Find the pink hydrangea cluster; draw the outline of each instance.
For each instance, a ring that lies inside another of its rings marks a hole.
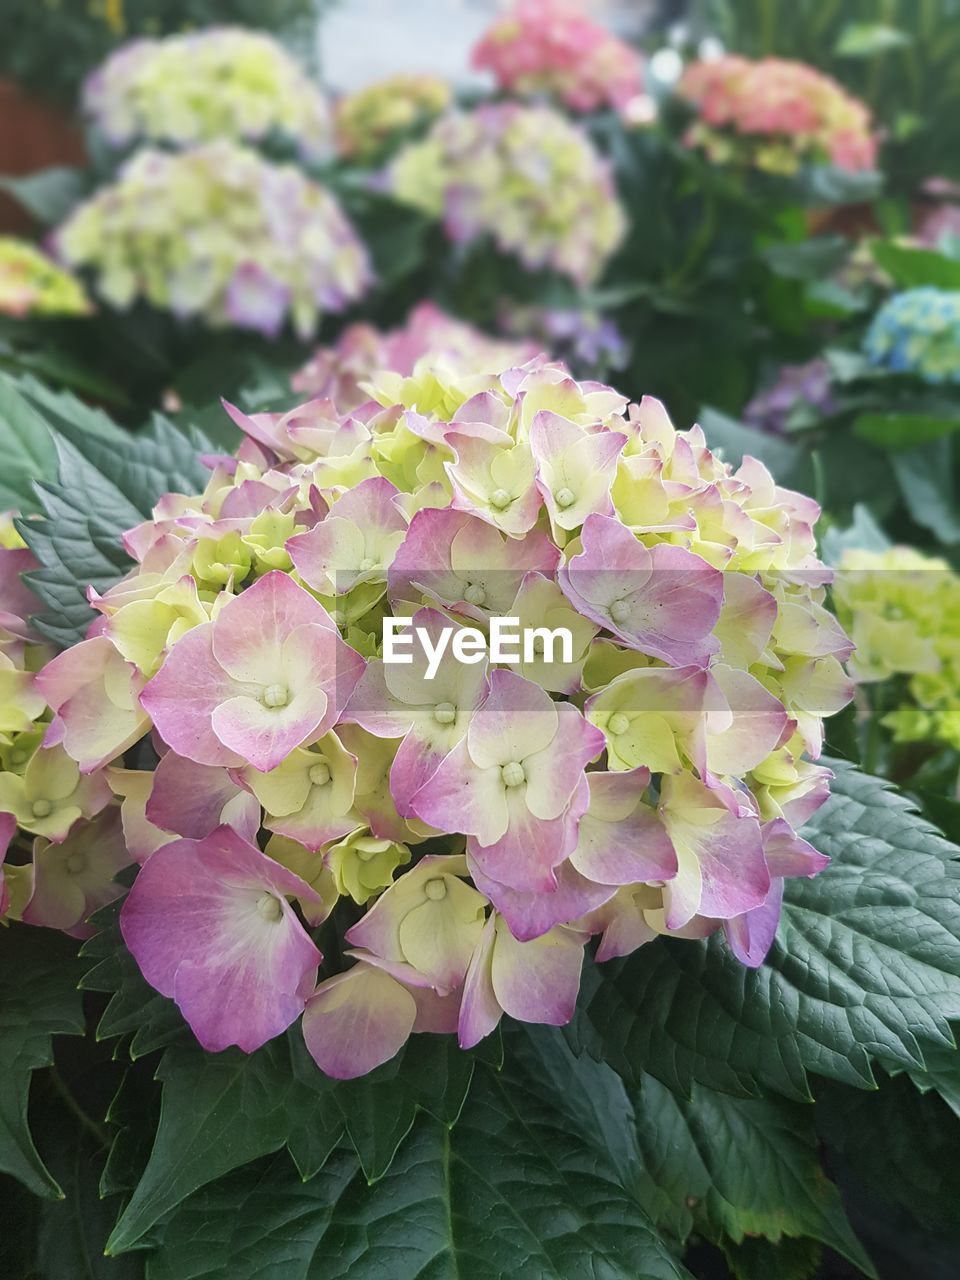
[[[442,220],[447,234],[456,244],[467,244],[488,235],[502,251],[513,254],[529,269],[549,268],[583,285],[593,283],[618,247],[626,230],[626,216],[618,199],[611,169],[585,131],[549,107],[499,103],[441,116],[422,140],[408,145],[394,159],[385,178],[396,199]]]
[[[446,313],[431,301],[417,304],[400,328],[384,332],[367,323],[356,323],[347,327],[333,345],[319,348],[310,359],[291,379],[292,391],[307,396],[333,399],[340,412],[352,411],[369,398],[362,384],[379,370],[387,369],[411,376],[419,360],[424,360],[456,375],[486,374],[524,363],[539,352],[538,343],[497,339]]]
[[[637,52],[584,12],[583,6],[569,0],[517,0],[511,12],[496,20],[472,50],[472,66],[492,73],[501,91],[525,97],[551,96],[578,112],[590,112],[606,107],[621,109],[643,91],[642,63]]]
[[[803,63],[774,58],[753,61],[735,54],[694,64],[685,73],[679,85],[679,94],[695,108],[698,117],[688,132],[688,143],[703,149],[712,160],[721,164],[739,160],[770,172],[792,174],[806,161],[828,163],[847,171],[869,170],[875,166],[878,145],[869,109],[829,77]]]
[[[27,886],[5,909],[32,922],[85,931],[88,911],[117,893],[116,867],[140,864],[121,913],[122,935],[150,985],[175,1001],[204,1047],[252,1050],[297,1022],[320,1069],[337,1078],[359,1075],[394,1056],[412,1032],[456,1034],[465,1048],[489,1035],[502,1016],[560,1025],[574,1012],[585,945],[594,937],[598,961],[627,954],[662,934],[699,939],[720,929],[744,965],[760,964],[776,931],[785,877],[815,875],[827,861],[795,832],[827,797],[829,772],[819,764],[824,719],[852,696],[842,665],[852,646],[822,601],[831,575],[815,556],[816,503],[777,486],[761,462],[746,457],[736,471],[709,451],[700,428],[676,432],[660,402],[627,398],[541,357],[494,372],[453,374],[430,360],[370,377],[366,402],[347,413],[319,398],[283,414],[228,412],[246,435],[235,456],[214,458],[203,494],[170,493],[123,540],[137,567],[108,591],[88,593],[97,617],[84,641],[45,662],[22,620],[32,608],[18,577],[29,553],[11,549],[4,571],[1,819],[16,851],[10,875]],[[516,627],[523,646],[510,655],[493,644],[500,627]],[[321,923],[344,940],[326,960],[316,943]]]

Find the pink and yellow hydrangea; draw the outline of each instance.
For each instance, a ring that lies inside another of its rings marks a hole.
[[[0,315],[22,318],[37,316],[80,316],[89,314],[92,308],[82,285],[78,279],[29,242],[10,237],[0,237]]]
[[[433,120],[450,106],[453,96],[451,86],[439,77],[398,73],[368,85],[340,99],[335,108],[335,128],[337,148],[341,155],[362,160],[375,156],[391,140]]]
[[[83,109],[110,145],[120,148],[139,141],[187,146],[220,138],[251,142],[265,140],[276,133],[294,142],[307,158],[321,158],[331,142],[330,114],[323,93],[284,48],[266,33],[230,27],[212,27],[158,39],[138,39],[116,50],[88,79],[83,90]]]
[[[626,217],[618,200],[610,167],[596,150],[587,134],[550,107],[500,103],[448,114],[435,123],[424,140],[407,145],[389,167],[388,183],[396,198],[442,221],[447,235],[455,244],[467,244],[487,235],[501,250],[516,255],[528,269],[550,268],[582,285],[593,283],[619,245],[626,229]]]
[[[324,312],[341,310],[365,291],[372,278],[367,252],[333,195],[292,164],[272,164],[255,152],[222,138],[176,153],[144,148],[127,161],[117,179],[76,208],[54,235],[58,253],[72,268],[91,272],[95,291],[108,305],[123,310],[142,300],[181,319],[199,318],[214,327],[234,326],[276,337],[289,320],[302,339],[312,336]]]
[[[556,1026],[573,1014],[586,942],[598,936],[597,960],[626,954],[662,934],[698,939],[720,930],[744,965],[760,965],[777,929],[784,877],[816,874],[826,861],[795,832],[827,796],[829,772],[818,764],[824,718],[851,697],[843,667],[852,646],[822,603],[831,572],[815,557],[816,503],[781,488],[754,458],[734,469],[710,451],[698,426],[679,433],[656,400],[633,405],[601,383],[580,383],[543,357],[462,374],[430,359],[370,374],[365,402],[345,411],[324,398],[282,414],[229,412],[246,437],[234,457],[213,457],[203,494],[167,494],[124,541],[137,566],[117,585],[89,596],[97,615],[87,639],[55,658],[41,649],[25,620],[34,606],[18,575],[33,564],[23,547],[10,546],[0,600],[5,671],[0,814],[4,906],[30,923],[89,933],[89,913],[123,892],[115,876],[129,862],[139,867],[121,914],[123,937],[149,983],[175,1001],[204,1047],[252,1050],[297,1023],[319,1068],[338,1079],[360,1074],[393,1057],[411,1034],[454,1034],[470,1048],[507,1016]],[[513,660],[489,642],[511,617],[528,629],[565,627],[571,648],[553,663],[544,636]],[[405,661],[396,661],[388,637],[410,625]],[[338,943],[322,957],[313,932],[321,925]]]

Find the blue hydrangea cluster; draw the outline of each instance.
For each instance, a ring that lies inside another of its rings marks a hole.
[[[918,287],[894,295],[875,316],[865,338],[864,349],[872,364],[899,373],[911,373],[929,384],[960,383],[960,291],[948,291],[933,287]]]

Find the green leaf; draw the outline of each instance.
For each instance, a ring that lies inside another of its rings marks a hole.
[[[934,1090],[960,1120],[960,1050],[951,1047],[924,1051],[924,1069],[911,1069],[907,1072],[915,1085],[923,1095]]]
[[[180,1013],[173,1001],[157,993],[144,979],[135,960],[124,944],[119,929],[120,902],[114,902],[93,915],[93,922],[101,926],[100,931],[84,944],[80,955],[89,965],[80,982],[81,989],[110,994],[110,998],[97,1026],[97,1040],[126,1036],[132,1036],[128,1048],[130,1058],[135,1060],[177,1041],[189,1039],[190,1034]]]
[[[901,288],[933,286],[951,290],[960,288],[960,261],[933,249],[909,247],[889,241],[878,241],[872,247],[872,254],[878,265],[892,277],[895,284]]]
[[[15,379],[0,373],[0,456],[4,460],[0,475],[0,508],[30,513],[38,510],[33,481],[52,477],[56,470],[56,453],[46,422],[24,396]]]
[[[841,31],[834,47],[834,52],[838,57],[857,58],[874,58],[892,49],[902,48],[913,43],[913,38],[909,33],[895,27],[881,23],[849,23]]]
[[[808,1236],[830,1245],[869,1273],[871,1265],[848,1225],[836,1188],[826,1178],[818,1164],[812,1107],[775,1099],[741,1099],[695,1086],[690,1099],[677,1096],[651,1076],[643,1076],[638,1088],[628,1091],[612,1069],[587,1057],[575,1058],[559,1030],[515,1025],[505,1039],[509,1059],[563,1113],[569,1130],[612,1162],[625,1186],[631,1187],[656,1225],[684,1244],[693,1229],[716,1242],[742,1242],[745,1235],[763,1235],[776,1242],[783,1236]]]
[[[83,198],[86,188],[86,179],[83,170],[62,166],[56,166],[41,170],[24,177],[0,177],[0,190],[7,192],[39,222],[45,226],[52,226],[63,221],[77,203]]]
[[[360,1080],[337,1083],[322,1075],[308,1056],[298,1030],[249,1056],[233,1050],[212,1057],[192,1044],[167,1049],[157,1076],[163,1083],[160,1124],[145,1172],[109,1241],[109,1250],[117,1254],[133,1246],[157,1221],[197,1189],[240,1166],[287,1145],[303,1178],[314,1177],[346,1133],[369,1181],[384,1176],[421,1108],[449,1124],[455,1122],[473,1074],[474,1057],[461,1051],[449,1037],[415,1036],[395,1059]]]
[[[812,237],[801,241],[770,244],[760,249],[759,256],[776,274],[792,279],[814,282],[830,275],[840,267],[849,251],[848,241],[841,235]]]
[[[883,447],[891,449],[911,449],[923,444],[952,434],[960,429],[960,416],[945,416],[925,414],[868,412],[859,414],[851,425],[854,435]]]
[[[826,1084],[819,1090],[816,1107],[818,1131],[840,1173],[849,1170],[884,1204],[902,1207],[930,1233],[941,1232],[960,1242],[957,1206],[960,1201],[960,1167],[955,1156],[960,1138],[960,1122],[935,1094],[921,1095],[906,1078],[882,1079],[878,1092],[864,1093]]]
[[[726,1238],[740,1245],[746,1236],[762,1236],[776,1243],[783,1236],[808,1237],[832,1247],[866,1273],[873,1274],[871,1263],[848,1224],[838,1191],[820,1168],[812,1107],[776,1099],[742,1099],[694,1086],[690,1100],[678,1097],[653,1077],[645,1076],[634,1095],[636,1127],[643,1170],[640,1182],[641,1199],[654,1219],[684,1242],[694,1229],[719,1244]]]
[[[149,428],[134,435],[111,440],[66,420],[58,420],[56,432],[57,480],[41,482],[38,488],[46,520],[21,521],[18,527],[42,567],[26,577],[47,608],[33,620],[39,632],[62,648],[81,640],[94,616],[85,596],[89,584],[101,592],[113,585],[132,564],[121,542],[123,532],[149,517],[153,505],[166,491],[199,492],[209,477],[198,456],[209,444],[194,431],[183,433],[160,415],[155,415]]]
[[[727,1263],[736,1280],[769,1280],[773,1276],[778,1280],[813,1280],[820,1272],[822,1249],[817,1242],[809,1239],[787,1237],[775,1245],[761,1238],[746,1238],[738,1245],[725,1240],[722,1247]]]
[[[836,772],[831,798],[804,830],[808,840],[833,859],[828,869],[813,879],[788,880],[782,924],[766,964],[754,972],[740,966],[716,937],[705,943],[665,939],[647,945],[628,959],[585,968],[580,1013],[568,1033],[576,1048],[602,1058],[634,1083],[649,1072],[676,1093],[689,1093],[693,1082],[743,1097],[770,1089],[796,1099],[808,1098],[807,1071],[866,1088],[874,1086],[871,1058],[908,1068],[922,1067],[924,1050],[953,1044],[948,1019],[960,1017],[960,866],[956,851],[886,783],[839,761],[830,761]]]
[[[44,1119],[43,1148],[51,1167],[64,1189],[64,1200],[41,1205],[37,1235],[37,1265],[43,1280],[142,1280],[145,1260],[138,1253],[118,1260],[105,1258],[103,1250],[116,1210],[116,1203],[102,1200],[98,1193],[98,1182],[104,1154],[71,1112],[61,1107],[50,1110]]]
[[[51,1039],[54,1034],[82,1034],[84,1026],[77,983],[80,971],[74,942],[56,932],[15,925],[0,928],[0,1171],[16,1176],[35,1196],[62,1197],[60,1187],[42,1163],[27,1126],[27,1105],[32,1071],[52,1063]]]
[[[891,452],[891,464],[907,509],[916,523],[929,530],[943,543],[950,545],[960,542],[960,522],[958,518],[953,469],[952,446],[950,440],[942,439],[908,450]]]
[[[268,1275],[284,1280],[311,1275],[358,1280],[500,1280],[510,1275],[529,1280],[566,1280],[589,1275],[611,1280],[679,1280],[688,1274],[669,1253],[610,1160],[595,1146],[586,1145],[543,1084],[510,1059],[501,1076],[482,1067],[456,1127],[452,1131],[432,1117],[421,1116],[386,1176],[369,1188],[353,1154],[339,1148],[316,1177],[302,1185],[283,1155],[242,1170],[192,1196],[167,1223],[157,1252],[148,1263],[148,1280],[249,1280]]]
[[[100,1195],[104,1197],[118,1194],[128,1198],[139,1182],[147,1165],[154,1137],[159,1123],[160,1093],[148,1064],[140,1061],[127,1068],[106,1112],[105,1119],[114,1135],[100,1181]],[[116,1213],[101,1243],[101,1249],[115,1222]]]
[[[30,375],[24,375],[18,380],[17,389],[43,416],[45,421],[56,430],[64,432],[79,431],[114,442],[127,442],[130,434],[120,427],[102,410],[87,404],[69,391],[54,389]]]

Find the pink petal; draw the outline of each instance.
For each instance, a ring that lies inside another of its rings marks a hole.
[[[10,894],[2,869],[2,865],[17,825],[14,815],[6,813],[0,813],[0,918],[4,915],[9,908]]]
[[[479,942],[473,954],[465,976],[458,1025],[458,1041],[461,1048],[468,1049],[473,1047],[494,1030],[500,1021],[503,1011],[494,991],[492,976],[493,951],[496,939],[496,917],[492,914],[487,920]]]
[[[485,845],[480,843],[480,838],[471,836],[467,844],[469,856],[482,873],[510,888],[525,892],[554,892],[557,882],[553,869],[569,856],[576,839],[576,821],[565,815],[549,820],[537,819],[526,806],[521,787],[506,789],[508,827],[502,837]]]
[[[556,873],[557,887],[551,892],[520,892],[486,877],[468,854],[468,863],[474,883],[479,891],[486,895],[505,920],[514,937],[521,941],[527,941],[547,933],[557,924],[566,924],[597,908],[616,893],[613,885],[592,883],[577,872],[569,860],[562,863]]]
[[[189,630],[171,649],[158,673],[149,681],[140,696],[140,702],[153,721],[154,727],[164,742],[179,755],[200,764],[217,766],[238,767],[244,763],[244,757],[224,745],[214,731],[211,722],[214,711],[220,704],[244,691],[245,687],[232,679],[215,659],[213,651],[213,622]]]
[[[779,744],[790,719],[782,703],[747,672],[719,664],[711,668],[710,674],[721,692],[724,709],[718,714],[709,708],[710,696],[708,691],[706,766],[715,774],[741,777],[766,759]]]
[[[258,803],[233,781],[226,769],[198,764],[169,751],[161,759],[153,775],[153,784],[145,809],[147,819],[158,827],[184,837],[201,840],[223,823],[222,812],[229,802],[241,796],[251,802],[249,809],[251,820],[245,823],[242,829],[233,824],[237,832],[253,842],[260,825],[260,808]]]
[[[580,533],[583,550],[558,571],[558,583],[577,609],[638,650],[676,666],[706,662],[718,646],[711,633],[719,615],[723,591],[723,575],[699,557],[682,548],[659,544],[649,551],[618,520],[599,515],[589,515]]]
[[[661,803],[661,817],[677,852],[679,867],[678,875],[665,887],[666,924],[671,930],[683,926],[696,914],[718,919],[728,919],[763,904],[770,886],[770,876],[764,856],[760,825],[752,815],[739,815],[724,808],[722,800],[713,797],[709,789],[685,774],[679,779],[665,778]],[[700,882],[700,903],[694,901],[696,880]]]
[[[723,927],[730,949],[744,965],[755,969],[761,965],[773,943],[780,919],[783,890],[783,879],[775,878],[772,882],[765,902],[760,906],[746,913],[724,921]]]
[[[524,759],[550,747],[557,737],[559,721],[557,707],[548,694],[537,685],[508,670],[498,669],[491,673],[489,694],[471,721],[467,736],[470,755],[477,766],[482,769]]]
[[[764,854],[772,877],[793,877],[798,876],[811,877],[823,871],[830,863],[829,857],[821,853],[811,844],[797,835],[786,820],[779,818],[763,824],[762,831]]]
[[[549,819],[557,817],[566,810],[583,777],[585,766],[600,756],[606,746],[603,732],[585,720],[577,708],[568,703],[556,704],[558,727],[554,742],[546,749],[524,758],[523,765],[526,776],[525,803],[535,817]]]
[[[347,971],[321,983],[307,1003],[303,1020],[303,1033],[308,1050],[320,1069],[333,1079],[352,1079],[368,1073],[397,1054],[412,1032],[418,1011],[414,996],[392,977],[375,966],[359,963]]]
[[[213,653],[217,661],[235,681],[269,685],[276,680],[281,667],[284,641],[296,627],[312,625],[336,632],[335,624],[321,604],[285,572],[270,571],[222,608],[213,626]]]
[[[224,746],[260,771],[265,772],[277,767],[293,749],[322,735],[328,707],[326,696],[321,689],[315,689],[312,695],[308,694],[281,708],[266,707],[258,698],[242,695],[229,699],[215,708],[211,720],[213,730]]]
[[[305,988],[312,985],[321,956],[285,899],[287,894],[316,902],[318,895],[306,882],[266,856],[227,827],[220,827],[203,841],[179,840],[159,848],[142,868],[121,910],[121,931],[146,980],[163,994],[173,998],[204,1048],[216,1052],[233,1043],[249,1053],[287,1028],[303,1010]]]
[[[518,1020],[551,1025],[563,1025],[572,1018],[578,996],[585,935],[560,926],[531,941],[521,942],[514,938],[503,919],[498,917],[492,963],[492,983],[497,1000],[506,1013]]]
[[[150,726],[138,700],[145,680],[134,665],[126,662],[107,637],[99,636],[81,642],[57,656],[34,678],[37,691],[56,712],[62,728],[62,745],[85,773],[97,769],[114,759],[142,736]]]
[[[642,768],[621,772],[587,774],[592,803],[580,821],[577,845],[570,858],[572,865],[589,880],[604,885],[621,885],[654,880],[669,880],[677,873],[677,860],[674,848],[655,810],[643,802],[642,797],[649,780],[649,770]]]
[[[411,811],[424,821],[441,830],[474,835],[492,845],[506,833],[509,820],[505,790],[498,767],[479,769],[470,757],[465,739],[446,756],[427,781],[409,801]]]

